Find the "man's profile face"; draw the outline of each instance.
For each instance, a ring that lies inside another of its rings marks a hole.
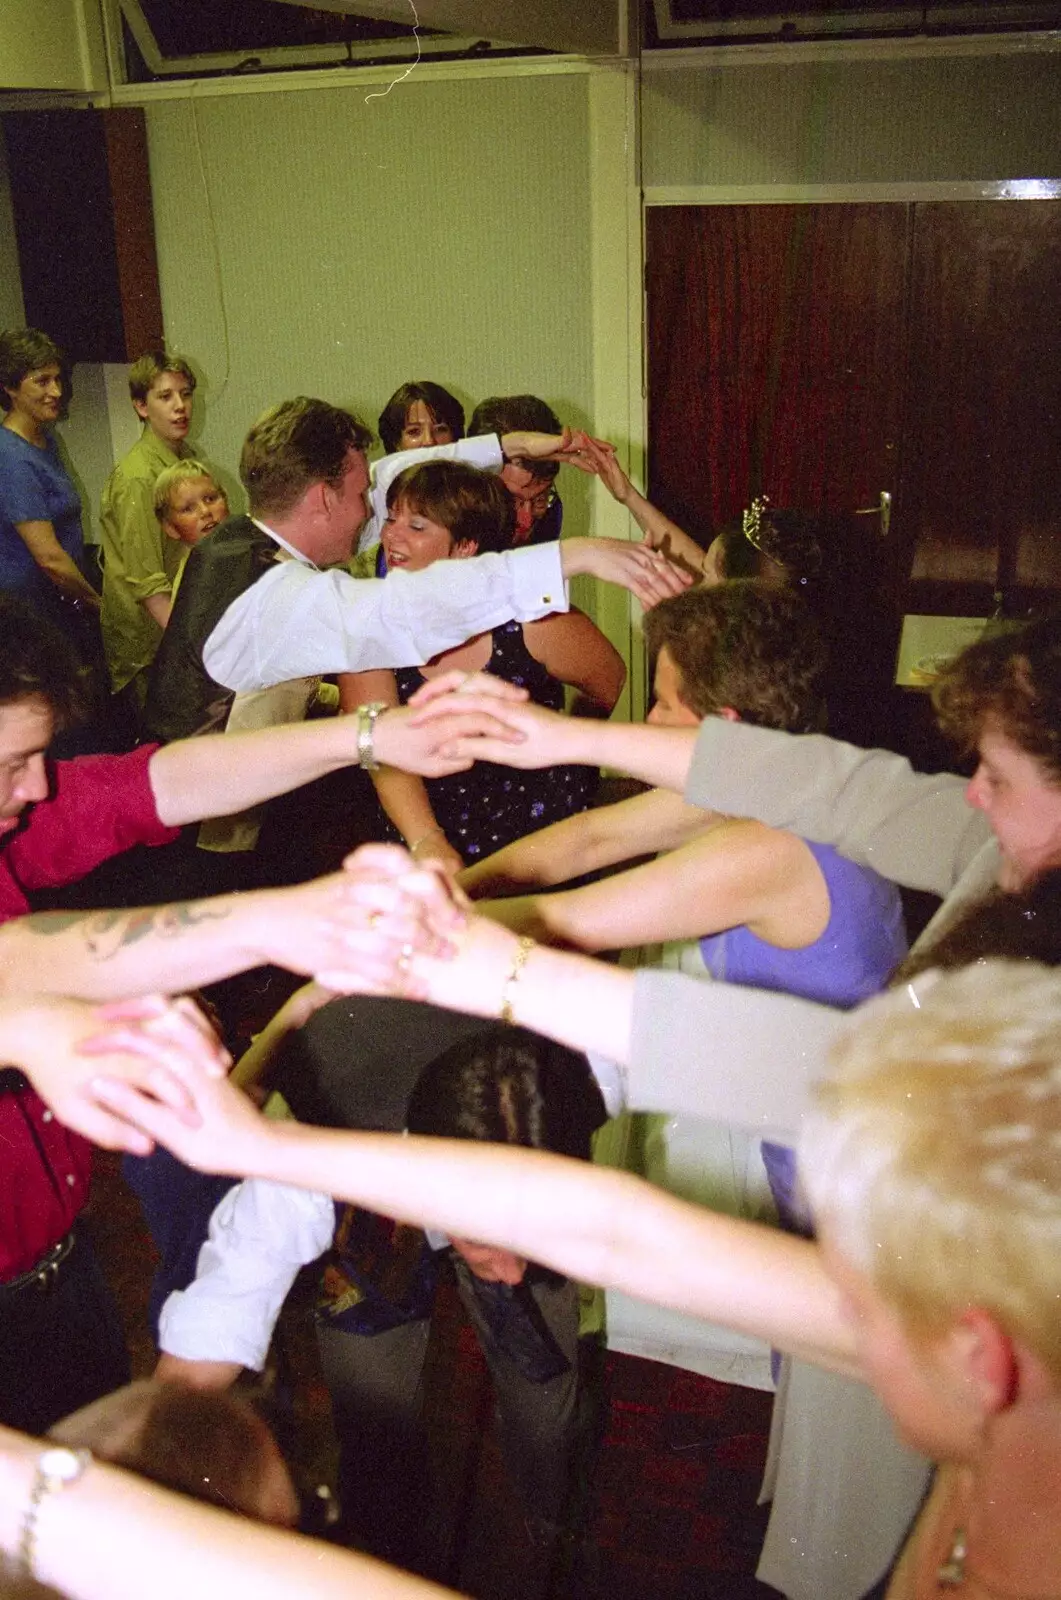
[[[671,655],[668,647],[664,645],[659,650],[656,663],[653,686],[654,703],[645,721],[654,726],[673,727],[699,727],[702,719],[685,701],[681,675]]]
[[[527,1261],[508,1250],[458,1238],[451,1237],[450,1243],[474,1274],[483,1281],[505,1283],[515,1287],[521,1282],[526,1271]]]
[[[369,483],[369,471],[363,451],[352,449],[347,453],[344,476],[337,487],[327,486],[329,514],[328,525],[312,558],[321,566],[349,559],[358,533],[369,513],[367,494]]]
[[[48,797],[48,780],[44,758],[54,731],[54,715],[45,701],[36,696],[0,705],[0,837],[12,831],[26,806]]]

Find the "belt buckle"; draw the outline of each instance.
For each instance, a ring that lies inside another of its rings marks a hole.
[[[58,1278],[58,1271],[60,1262],[59,1257],[45,1262],[39,1269],[35,1277],[35,1287],[40,1294],[47,1295],[53,1291]]]

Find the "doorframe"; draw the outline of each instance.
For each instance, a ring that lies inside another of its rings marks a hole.
[[[644,189],[644,207],[788,204],[861,204],[1061,199],[1061,179],[1038,178],[1015,180],[965,180],[925,182],[831,183],[744,185],[655,186]]]

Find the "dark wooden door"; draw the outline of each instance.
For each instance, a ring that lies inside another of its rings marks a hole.
[[[832,515],[833,609],[842,625],[838,672],[858,690],[846,697],[857,721],[839,730],[850,736],[889,741],[896,707],[887,708],[889,667],[904,610],[989,614],[999,595],[1011,615],[1048,605],[1061,595],[1061,499],[1056,492],[1061,414],[1061,201],[658,208],[648,213],[647,250],[650,495],[702,541],[762,491],[776,504]],[[851,515],[877,502],[882,489],[894,495],[890,531],[883,539],[879,520]]]
[[[894,490],[902,422],[910,207],[890,205],[796,206],[665,207],[649,211],[647,237],[650,493],[680,524],[704,538],[763,491],[778,505],[842,512],[877,502],[881,489]]]
[[[898,530],[902,545],[902,566],[910,575],[909,610],[990,614],[998,596],[1011,616],[1049,602],[1061,589],[1061,338],[1061,201],[918,204],[914,214],[907,436],[904,449]]]

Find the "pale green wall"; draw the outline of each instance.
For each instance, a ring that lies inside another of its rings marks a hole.
[[[429,376],[454,389],[466,404],[492,392],[532,391],[544,395],[567,420],[590,422],[593,378],[590,282],[588,90],[584,75],[405,82],[384,98],[365,99],[379,85],[156,102],[146,111],[166,336],[203,370],[204,444],[210,456],[234,469],[246,427],[265,406],[286,396],[308,392],[352,407],[374,426],[381,405],[401,380]],[[564,489],[574,522],[585,516],[586,487],[580,477]],[[227,308],[231,370],[227,378],[221,291]]]
[[[762,64],[698,64],[676,69],[646,69],[643,84],[643,166],[645,188],[706,185],[939,182],[1061,177],[1061,54],[1030,53],[989,56],[958,55],[917,59],[772,61]]]

